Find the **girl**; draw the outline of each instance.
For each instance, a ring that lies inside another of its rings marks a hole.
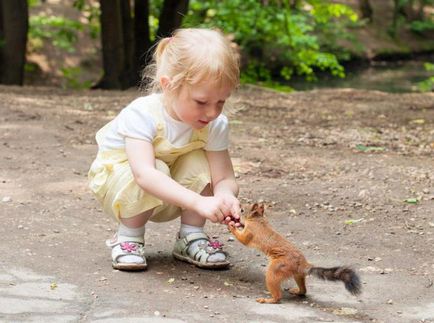
[[[228,150],[228,119],[222,114],[223,106],[239,82],[239,67],[238,58],[229,41],[218,31],[203,29],[179,29],[171,37],[162,39],[158,44],[154,53],[153,72],[150,76],[153,93],[135,100],[122,110],[119,115],[95,134],[99,150],[89,172],[90,187],[102,205],[104,212],[112,215],[120,222],[117,234],[105,243],[111,248],[113,268],[121,270],[144,270],[147,266],[144,254],[144,234],[146,221],[163,222],[181,217],[181,226],[174,245],[173,256],[178,259],[189,262],[204,268],[224,268],[230,266],[219,242],[211,242],[203,230],[206,220],[216,223],[231,223],[240,217],[240,204],[237,198],[238,190]]]

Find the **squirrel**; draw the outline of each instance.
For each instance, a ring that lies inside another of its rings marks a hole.
[[[281,235],[275,231],[264,216],[264,205],[255,203],[247,215],[242,215],[240,228],[235,227],[233,223],[229,224],[228,227],[232,234],[243,244],[249,247],[255,248],[265,253],[269,259],[269,265],[266,274],[266,285],[268,290],[271,294],[271,298],[258,298],[256,301],[260,303],[277,303],[282,299],[281,283],[285,280],[293,277],[298,287],[290,289],[290,293],[300,296],[304,296],[307,292],[305,281],[307,275],[313,275],[323,280],[336,281],[342,281],[349,292],[354,295],[361,294],[361,287],[360,278],[354,270],[347,266],[343,266],[328,268],[316,267],[309,263],[301,252]]]

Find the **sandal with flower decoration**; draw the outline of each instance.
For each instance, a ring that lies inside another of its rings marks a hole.
[[[205,233],[201,232],[199,233],[190,233],[183,238],[177,237],[172,255],[179,260],[191,263],[198,267],[208,269],[219,269],[228,268],[230,264],[227,260],[216,262],[211,262],[207,260],[212,254],[220,253],[227,254],[222,251],[223,244],[217,241],[210,241],[210,238]],[[201,240],[189,254],[188,250],[192,243],[199,240]]]
[[[143,237],[135,237],[119,236],[115,235],[112,239],[106,241],[106,245],[112,249],[112,266],[114,269],[126,271],[138,271],[145,270],[147,266],[146,260],[144,254],[144,241]],[[118,262],[119,258],[128,255],[133,255],[140,258],[144,261],[139,263],[133,262]]]

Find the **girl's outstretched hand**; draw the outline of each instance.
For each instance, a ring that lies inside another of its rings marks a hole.
[[[203,217],[204,217],[215,223],[219,223],[223,222],[228,213],[230,215],[230,209],[224,201],[223,197],[215,196],[200,196],[195,203],[193,207],[193,210]]]
[[[237,227],[241,226],[240,219],[241,211],[240,202],[234,195],[228,194],[225,195],[221,195],[227,207],[230,211],[229,213],[225,213],[225,217],[223,221],[221,221],[222,224],[231,225]]]

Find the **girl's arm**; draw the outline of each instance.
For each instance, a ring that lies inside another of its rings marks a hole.
[[[223,197],[229,205],[232,214],[239,218],[240,212],[240,205],[237,198],[239,191],[239,187],[236,181],[232,163],[228,151],[224,150],[225,151],[207,151],[206,153],[209,165],[214,195]]]
[[[125,148],[129,163],[136,182],[143,190],[170,204],[176,205],[182,208],[193,210],[214,222],[221,222],[224,217],[223,213],[225,213],[221,206],[223,203],[219,200],[212,197],[205,197],[184,187],[165,174],[155,168],[155,158],[153,145],[146,141],[127,137],[125,141],[126,143]]]

